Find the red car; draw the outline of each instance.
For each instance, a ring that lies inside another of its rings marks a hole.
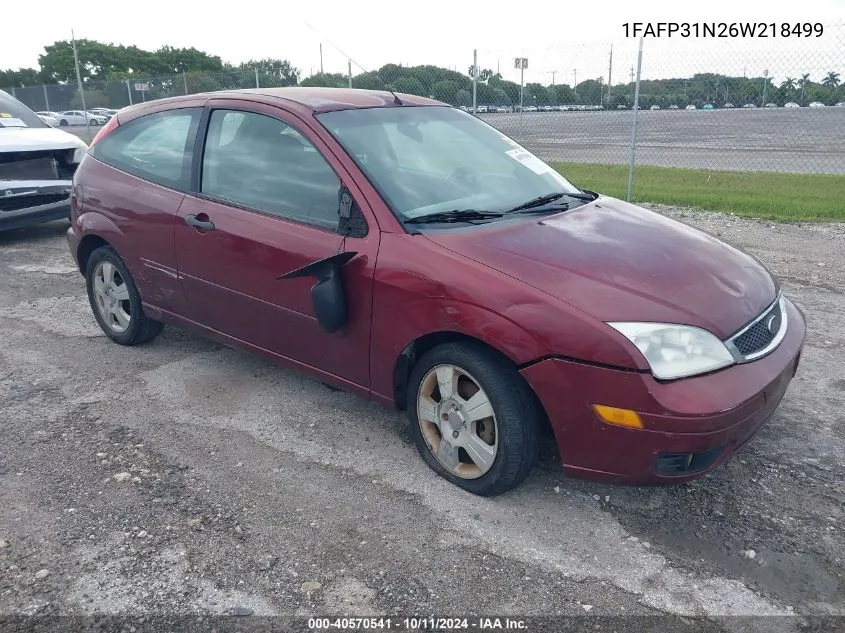
[[[222,92],[165,99],[124,109],[99,132],[75,174],[68,246],[86,280],[93,314],[107,336],[124,346],[147,342],[170,323],[310,372],[321,380],[408,412],[411,433],[425,461],[442,477],[476,494],[497,494],[516,486],[531,471],[545,427],[550,424],[567,474],[618,483],[663,484],[684,481],[712,470],[752,438],[777,407],[799,365],[806,320],[760,261],[710,236],[637,206],[579,189],[523,147],[474,116],[437,101],[385,91],[293,87]]]

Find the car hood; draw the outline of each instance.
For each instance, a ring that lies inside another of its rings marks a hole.
[[[0,152],[34,151],[60,149],[74,149],[85,145],[83,141],[77,137],[61,130],[50,128],[9,127],[0,129]]]
[[[511,276],[603,321],[647,321],[687,324],[704,328],[725,339],[753,319],[776,298],[779,287],[769,271],[755,258],[705,233],[642,208],[612,198],[603,197],[570,211],[536,219],[488,224],[466,230],[426,231],[426,237],[443,247]]]

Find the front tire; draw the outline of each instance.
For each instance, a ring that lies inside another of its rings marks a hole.
[[[437,346],[423,355],[412,370],[409,382],[407,409],[410,422],[410,433],[424,461],[437,473],[452,483],[477,495],[490,496],[503,493],[519,485],[527,476],[537,460],[541,412],[539,404],[528,386],[509,361],[485,346],[471,342],[456,342]]]
[[[154,339],[164,328],[162,323],[149,318],[144,314],[139,293],[132,277],[122,260],[111,247],[103,246],[91,253],[86,266],[86,282],[89,300],[94,316],[104,333],[115,342],[122,345],[137,345]]]
[[[62,119],[59,124],[59,125],[63,127],[68,126],[68,121],[64,119]]]

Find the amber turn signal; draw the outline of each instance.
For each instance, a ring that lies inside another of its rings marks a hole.
[[[602,421],[609,424],[626,427],[642,429],[643,425],[642,421],[638,413],[632,410],[625,409],[602,405],[594,404],[593,408]]]

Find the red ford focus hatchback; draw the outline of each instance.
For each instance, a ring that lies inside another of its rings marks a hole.
[[[631,204],[579,189],[523,147],[474,116],[436,101],[388,92],[295,87],[201,94],[156,101],[124,109],[101,130],[75,173],[69,246],[85,279],[94,316],[108,337],[125,346],[150,341],[167,324],[191,328],[218,340],[309,371],[324,381],[408,412],[411,433],[426,463],[448,480],[476,494],[496,494],[516,486],[532,469],[544,428],[551,427],[567,474],[621,483],[660,484],[680,482],[711,471],[752,438],[777,407],[797,369],[805,333],[805,318],[760,261],[710,236]]]

